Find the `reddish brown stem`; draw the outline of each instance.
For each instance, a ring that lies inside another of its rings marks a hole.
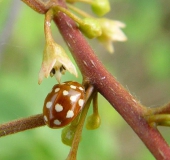
[[[20,132],[26,130],[38,127],[43,126],[45,125],[42,113],[37,115],[26,118],[24,118],[16,120],[0,125],[0,137],[16,133],[16,132]]]
[[[22,1],[32,8],[34,10],[39,13],[43,14],[47,12],[49,8],[53,5],[57,5],[57,3],[58,5],[57,0],[22,0]]]
[[[145,144],[151,152],[152,152],[156,159],[160,160],[165,159],[169,159],[170,155],[170,149],[168,145],[160,134],[156,128],[150,126],[147,122],[142,116],[147,115],[147,109],[140,104],[139,102],[134,99],[130,93],[123,88],[119,82],[117,82],[115,78],[107,71],[99,60],[98,60],[93,51],[84,38],[76,25],[74,21],[64,14],[60,12],[54,19],[54,20],[58,27],[71,52],[72,52],[73,56],[77,63],[82,73],[84,78],[90,82],[110,103],[122,116],[126,121],[132,128]],[[65,3],[64,0],[57,0],[58,4],[65,7]],[[29,0],[30,4],[34,0]],[[44,11],[48,8],[44,8]]]
[[[170,148],[156,128],[151,127],[143,117],[146,113],[146,108],[142,106],[139,102],[134,99],[130,93],[123,88],[119,82],[117,82],[115,78],[107,71],[103,65],[97,58],[93,51],[84,38],[81,33],[78,29],[74,21],[64,14],[60,12],[54,19],[54,20],[58,27],[71,52],[72,52],[73,56],[77,63],[84,77],[90,81],[95,87],[110,103],[121,115],[132,128],[145,144],[151,152],[152,152],[156,159],[169,159],[170,155]],[[60,5],[64,7],[64,1],[60,0]]]

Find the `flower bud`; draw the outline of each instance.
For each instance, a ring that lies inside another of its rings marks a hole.
[[[99,23],[97,22],[99,21],[93,18],[85,18],[83,21],[83,25],[79,25],[81,26],[79,27],[82,32],[89,38],[91,39],[99,36],[102,34],[102,31]]]
[[[61,136],[62,141],[65,145],[72,146],[72,144],[76,130],[76,127],[74,126],[68,125],[70,126],[66,126],[62,131]]]
[[[108,0],[94,0],[92,6],[91,6],[94,13],[98,16],[103,16],[110,11],[110,5]]]
[[[100,126],[101,122],[100,116],[97,114],[94,113],[87,118],[86,127],[88,130],[92,130],[96,129]]]

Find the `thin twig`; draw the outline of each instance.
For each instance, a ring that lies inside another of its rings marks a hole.
[[[91,101],[94,94],[94,88],[93,86],[89,86],[89,87],[86,92],[86,96],[85,105],[81,114],[78,126],[77,126],[75,134],[72,145],[71,149],[67,158],[65,159],[68,160],[75,160],[76,158],[77,153],[80,140],[81,140],[81,135],[84,123],[88,110],[90,106]]]
[[[151,108],[148,108],[148,115],[161,114],[170,114],[170,103],[167,104],[163,106]]]
[[[151,123],[157,123],[155,124],[160,125],[169,126],[170,122],[170,114],[155,114],[157,115],[153,115],[147,116],[145,117],[148,122]]]
[[[22,0],[22,1],[32,8],[32,9],[41,14],[45,14],[52,5],[57,5],[58,1],[56,0],[45,0],[47,1],[41,0]]]
[[[6,124],[1,124],[0,127],[0,137],[5,136],[19,132],[26,130],[31,129],[38,127],[44,126],[45,125],[42,113],[37,115],[26,118],[24,118],[20,119],[5,123]]]

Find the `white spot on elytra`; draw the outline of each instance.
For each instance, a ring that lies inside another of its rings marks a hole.
[[[78,88],[83,91],[84,89],[81,87]]]
[[[78,103],[80,107],[83,107],[84,101],[83,99],[79,99]]]
[[[63,110],[63,106],[57,103],[55,106],[56,113],[57,112],[61,112]]]
[[[77,95],[74,95],[70,97],[70,100],[74,102],[77,100]]]
[[[68,91],[64,90],[63,93],[64,96],[68,95],[70,93]]]
[[[55,121],[54,119],[54,124],[57,125],[61,125],[61,123],[57,118]]]
[[[76,86],[72,85],[70,85],[70,88],[75,89],[76,89]]]
[[[55,92],[57,92],[61,89],[59,88],[57,88],[56,87]]]
[[[46,103],[46,107],[49,108],[52,106],[52,102],[50,101]]]
[[[71,110],[70,109],[67,113],[66,118],[72,118],[74,116],[74,112]]]
[[[47,121],[48,121],[47,116],[44,116],[44,120]]]

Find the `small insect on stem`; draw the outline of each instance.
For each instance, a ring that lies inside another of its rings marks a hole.
[[[76,82],[70,81],[68,81],[63,83],[55,85],[54,86],[52,90],[47,96],[44,102],[43,113],[45,123],[51,128],[60,128],[65,126],[71,123],[78,115],[82,109],[84,105],[85,97],[85,91],[84,86]]]

